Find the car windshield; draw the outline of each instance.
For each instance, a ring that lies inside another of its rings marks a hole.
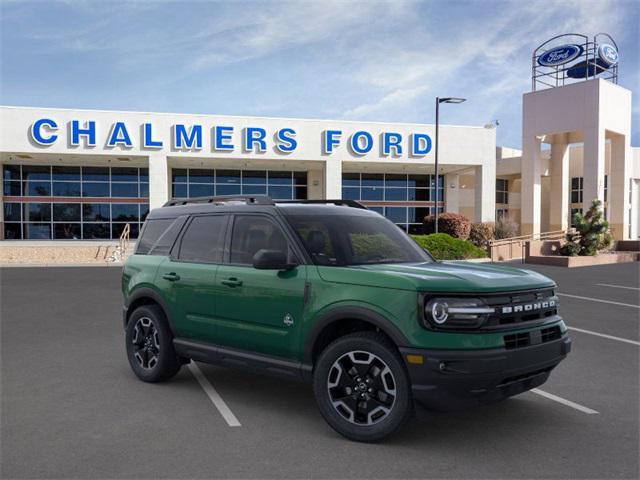
[[[392,263],[406,263],[430,262],[434,260],[398,227],[387,219],[377,214],[364,215],[336,214],[302,214],[296,213],[286,215],[316,265],[345,266]]]

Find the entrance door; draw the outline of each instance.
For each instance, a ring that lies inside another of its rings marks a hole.
[[[290,243],[280,224],[273,218],[266,215],[240,214],[234,216],[228,258],[217,270],[217,289],[216,322],[225,345],[254,352],[290,358],[297,347],[303,312],[306,271],[303,265],[284,271],[255,269],[252,265],[253,256],[261,249],[280,250],[292,257]]]

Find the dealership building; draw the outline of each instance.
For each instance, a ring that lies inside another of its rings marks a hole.
[[[438,133],[439,178],[435,178],[435,125],[250,117],[13,107],[0,107],[0,165],[4,176],[1,187],[0,236],[4,241],[47,240],[53,241],[117,239],[128,223],[135,238],[148,212],[173,198],[231,195],[268,195],[275,199],[355,199],[384,215],[410,233],[419,232],[424,217],[437,211],[460,213],[479,223],[507,215],[520,225],[522,235],[568,229],[573,213],[587,209],[593,199],[601,199],[616,239],[637,239],[640,235],[640,150],[631,146],[631,91],[617,85],[617,64],[614,77],[595,74],[580,81],[558,83],[557,51],[549,63],[552,74],[538,72],[544,62],[534,65],[532,90],[523,96],[523,150],[496,146],[495,125],[477,126],[440,125]],[[547,77],[555,79],[556,85],[543,84]],[[534,59],[552,51],[547,48]]]

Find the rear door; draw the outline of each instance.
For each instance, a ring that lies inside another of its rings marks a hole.
[[[170,255],[159,267],[156,283],[164,290],[165,296],[170,307],[175,330],[178,337],[217,343],[219,339],[215,322],[216,294],[216,274],[223,257],[224,242],[229,216],[225,214],[194,215],[188,222],[181,237],[174,246]]]
[[[254,269],[252,265],[253,256],[260,249],[280,250],[288,254],[290,261],[297,260],[292,240],[278,220],[268,215],[250,214],[235,214],[233,219],[226,261],[219,268],[217,274],[217,285],[216,324],[225,345],[264,354],[291,358],[296,350],[303,316],[306,267],[301,265],[286,271]]]

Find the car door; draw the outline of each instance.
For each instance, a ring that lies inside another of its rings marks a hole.
[[[223,257],[224,242],[229,216],[224,214],[194,215],[188,222],[178,242],[174,245],[170,256],[159,267],[156,281],[164,292],[172,317],[174,328],[178,337],[217,343],[215,319],[216,297],[216,274]]]
[[[306,274],[306,266],[300,265],[285,271],[255,269],[252,264],[253,257],[260,249],[279,250],[288,253],[290,260],[295,257],[293,244],[285,229],[273,216],[256,214],[235,214],[232,220],[225,261],[218,269],[217,284],[216,324],[225,345],[262,354],[291,358],[296,349],[303,315]]]

